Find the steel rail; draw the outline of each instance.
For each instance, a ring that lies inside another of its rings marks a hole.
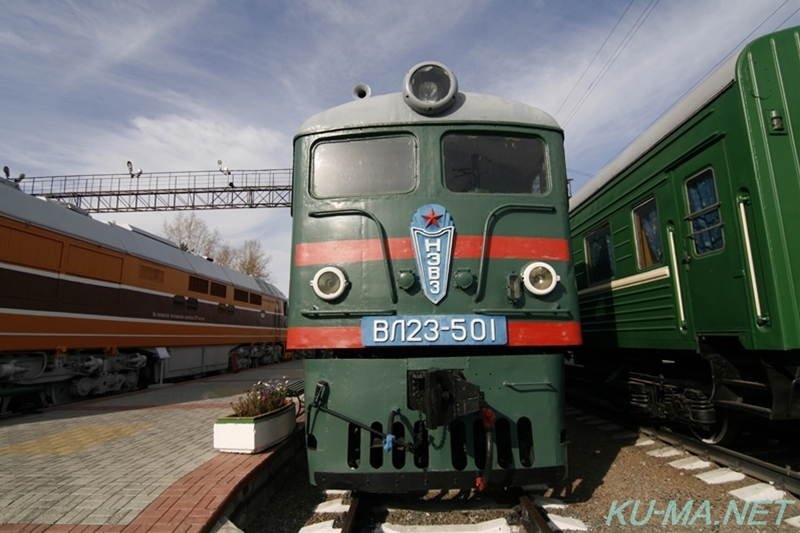
[[[784,468],[717,445],[708,445],[690,437],[652,428],[641,428],[642,432],[669,444],[679,446],[685,450],[723,465],[762,481],[773,484],[777,487],[800,497],[800,474],[788,468]]]
[[[359,512],[359,508],[362,500],[361,496],[357,493],[351,493],[350,506],[345,516],[341,531],[341,533],[354,533],[357,522],[356,520],[356,516]]]
[[[573,389],[566,392],[568,398],[581,404],[581,408],[587,412],[603,417],[627,427],[638,430],[671,445],[675,445],[702,458],[707,459],[745,474],[757,480],[772,484],[800,498],[800,473],[788,467],[782,467],[718,445],[710,445],[702,442],[693,437],[637,424],[635,428],[631,427],[631,418],[620,415],[615,416],[609,411],[610,403],[600,407],[582,398]],[[573,384],[575,383],[575,378],[568,378]]]
[[[539,533],[549,533],[553,530],[548,525],[546,521],[527,495],[521,495],[520,501],[527,514],[529,520],[532,526],[536,527]]]

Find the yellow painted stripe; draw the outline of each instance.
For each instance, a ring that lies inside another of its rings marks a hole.
[[[123,437],[143,430],[151,426],[144,424],[132,424],[128,425],[92,425],[66,430],[8,446],[0,447],[0,456],[6,455],[15,456],[64,456],[76,453]]]

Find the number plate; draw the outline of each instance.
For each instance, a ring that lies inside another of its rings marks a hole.
[[[507,345],[507,329],[506,318],[501,316],[461,315],[424,315],[422,316],[385,317],[363,317],[361,327],[362,342],[364,346],[437,345]]]

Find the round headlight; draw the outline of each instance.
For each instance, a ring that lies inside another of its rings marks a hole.
[[[316,295],[325,300],[333,300],[342,295],[346,287],[347,281],[344,273],[340,268],[328,266],[321,269],[317,272],[311,282],[311,285]]]
[[[454,102],[458,89],[457,79],[451,70],[443,64],[436,62],[427,62],[416,65],[408,72],[403,82],[403,94],[405,102],[414,110],[419,113],[429,115],[435,114],[445,110]]]
[[[539,296],[546,295],[553,291],[560,279],[551,265],[543,262],[535,262],[527,265],[523,271],[523,282],[527,290],[533,294]]]

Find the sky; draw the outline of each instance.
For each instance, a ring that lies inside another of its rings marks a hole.
[[[454,70],[461,90],[499,95],[543,109],[555,117],[565,130],[568,171],[575,191],[744,43],[766,33],[800,24],[800,0],[588,0],[290,1],[82,1],[33,0],[0,3],[0,121],[0,164],[9,166],[13,175],[39,176],[126,172],[126,160],[147,172],[217,169],[218,158],[232,169],[290,168],[292,164],[292,138],[307,117],[350,100],[354,84],[369,83],[373,94],[399,92],[406,72],[419,61],[436,60]],[[288,294],[291,246],[291,218],[287,208],[250,210],[216,210],[197,213],[234,245],[253,238],[261,240],[277,287]],[[117,213],[93,217],[128,223],[156,233],[173,213]]]

